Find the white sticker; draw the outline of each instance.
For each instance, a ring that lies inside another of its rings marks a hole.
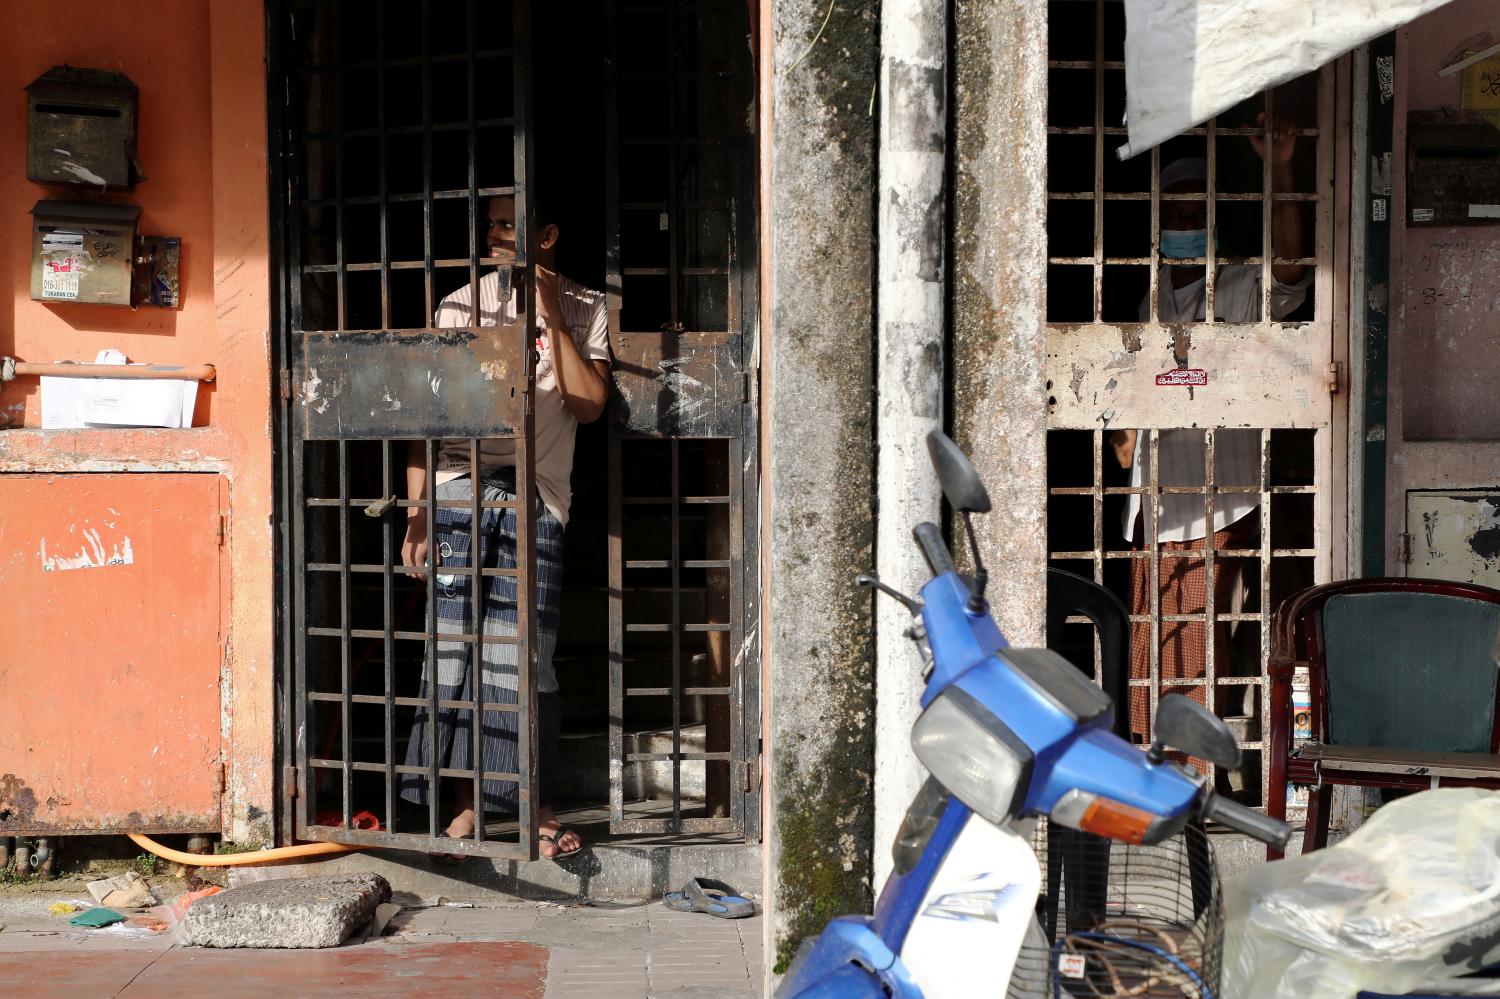
[[[1058,972],[1063,978],[1078,979],[1086,978],[1086,961],[1084,956],[1079,954],[1060,954],[1058,958]]]
[[[1372,200],[1372,221],[1377,222],[1384,222],[1387,218],[1387,202],[1385,198],[1380,197]]]
[[[1421,223],[1431,222],[1435,220],[1436,214],[1435,209],[1421,208],[1413,208],[1411,214],[1412,222]]]
[[[1473,218],[1500,218],[1500,205],[1494,204],[1470,204],[1468,207],[1468,217]]]
[[[72,300],[79,297],[79,283],[83,253],[83,235],[79,233],[44,233],[42,239],[42,298]]]
[[[1382,103],[1389,103],[1394,97],[1394,56],[1378,56],[1375,61],[1375,66],[1377,81]]]

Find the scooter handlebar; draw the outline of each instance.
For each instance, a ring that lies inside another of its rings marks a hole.
[[[1209,798],[1204,810],[1204,818],[1222,824],[1279,849],[1286,845],[1293,829],[1288,823],[1263,814],[1227,798],[1214,794]]]
[[[951,556],[936,525],[929,522],[921,522],[913,530],[913,535],[933,575],[940,576],[955,571]]]

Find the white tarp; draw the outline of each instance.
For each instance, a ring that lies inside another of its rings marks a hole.
[[[1213,117],[1260,92],[1321,67],[1354,48],[1445,4],[1449,0],[1125,0],[1127,29],[1125,53],[1129,142],[1119,150],[1121,158],[1129,158]]]

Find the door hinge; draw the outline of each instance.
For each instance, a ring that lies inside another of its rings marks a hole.
[[[1399,555],[1401,563],[1408,566],[1412,563],[1412,535],[1408,532],[1403,532],[1399,537]]]
[[[744,768],[744,778],[742,791],[746,793],[758,792],[760,786],[759,759],[746,760]]]
[[[284,768],[283,782],[286,798],[298,798],[300,793],[299,778],[299,773],[297,767],[289,766]]]
[[[753,383],[753,372],[749,370],[741,371],[742,383],[742,388],[741,403],[746,404],[751,403]]]
[[[280,398],[284,401],[289,401],[292,397],[292,390],[291,373],[289,369],[283,368],[279,374],[279,392]]]
[[[217,544],[221,547],[225,544],[227,531],[226,515],[220,511],[215,518],[215,531]]]
[[[1330,394],[1336,394],[1340,391],[1340,387],[1342,380],[1342,362],[1338,361],[1333,361],[1329,363],[1327,370],[1328,378],[1327,386]]]
[[[218,786],[221,797],[227,789],[227,764],[221,760],[219,764],[219,779]]]

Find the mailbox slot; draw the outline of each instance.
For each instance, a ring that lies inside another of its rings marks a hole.
[[[116,72],[60,66],[52,69],[28,86],[28,179],[35,183],[80,185],[96,189],[131,190],[140,178],[136,162],[138,90],[128,77]]]

